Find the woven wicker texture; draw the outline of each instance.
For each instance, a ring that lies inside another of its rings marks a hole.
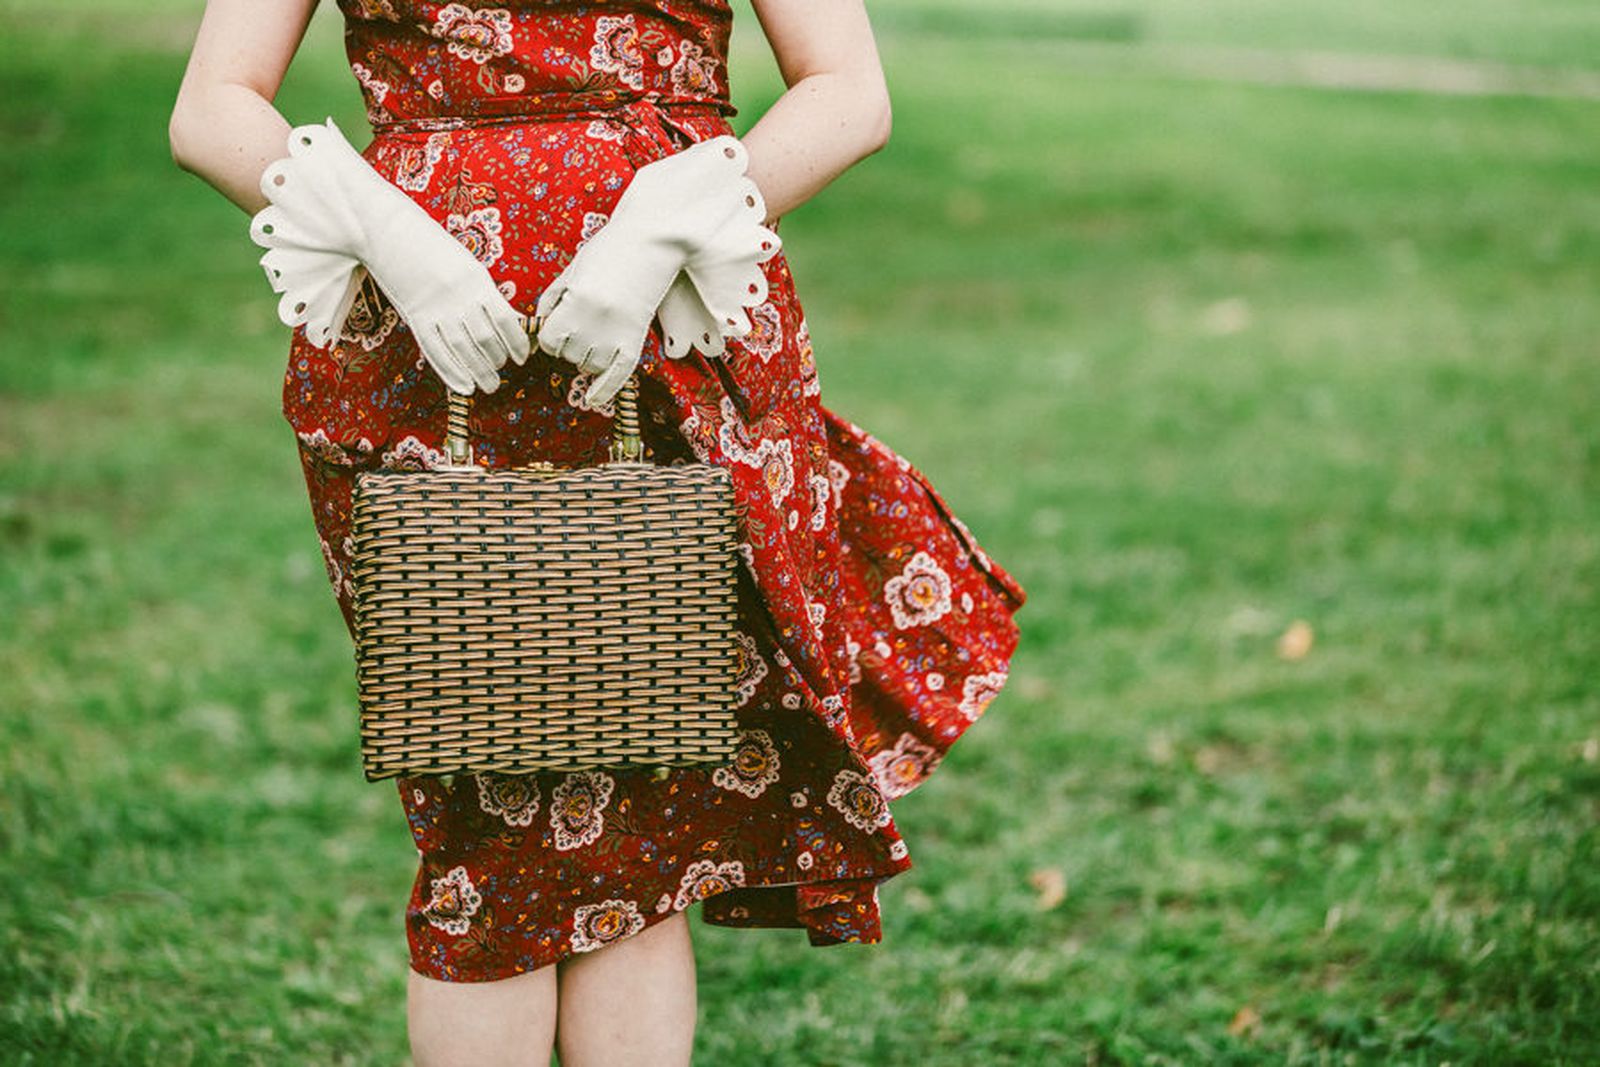
[[[727,762],[736,748],[736,520],[729,472],[706,463],[671,466],[625,461],[584,468],[487,470],[473,466],[361,475],[353,509],[356,651],[364,772],[369,780],[412,774],[686,765]]]

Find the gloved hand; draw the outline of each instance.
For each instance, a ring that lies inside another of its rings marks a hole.
[[[531,352],[525,322],[500,293],[485,266],[401,190],[381,177],[344,138],[330,117],[326,124],[295,127],[288,138],[289,156],[266,167],[260,188],[271,204],[252,218],[251,240],[268,250],[260,260],[275,291],[282,293],[278,315],[289,326],[305,325],[308,342],[322,348],[336,340],[359,288],[361,266],[368,271],[411,330],[424,357],[453,392],[470,394],[476,387],[491,393],[499,384],[498,368],[510,359],[521,365]]]
[[[767,299],[767,284],[760,265],[782,247],[777,235],[762,225],[766,212],[759,190],[746,175],[748,160],[743,144],[724,134],[639,168],[605,224],[587,240],[538,300],[536,319],[539,345],[545,351],[596,375],[584,403],[603,406],[620,388],[636,366],[652,319],[672,290],[663,325],[670,355],[683,355],[693,343],[709,353],[720,352],[724,338],[747,336],[751,328],[746,309]]]

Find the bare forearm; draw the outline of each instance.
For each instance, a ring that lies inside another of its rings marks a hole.
[[[812,197],[852,165],[881,148],[888,137],[890,122],[889,102],[880,82],[826,72],[809,75],[792,86],[742,138],[750,156],[749,174],[763,194],[770,220],[778,218]]]
[[[174,161],[202,178],[247,212],[254,213],[267,203],[259,189],[259,177],[267,165],[285,154],[289,125],[271,103],[309,22],[317,0],[208,0],[169,124],[169,135]]]
[[[259,190],[259,178],[268,164],[284,155],[289,124],[269,102],[247,86],[211,85],[180,98],[172,117],[169,132],[174,160],[184,169],[199,176],[249,214],[260,210],[268,203]]]

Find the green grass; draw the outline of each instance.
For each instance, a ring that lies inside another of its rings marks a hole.
[[[1013,684],[927,786],[895,804],[917,868],[884,886],[885,944],[811,950],[798,932],[696,928],[702,1003],[697,1062],[804,1064],[1585,1064],[1600,1059],[1600,527],[1600,154],[1596,103],[1309,91],[1064,70],[1048,51],[893,29],[880,35],[897,107],[892,144],[783,224],[831,405],[915,461],[1030,592]],[[286,342],[239,213],[167,160],[164,123],[187,43],[186,21],[72,4],[79,17],[0,41],[0,656],[0,1061],[37,1064],[396,1063],[405,1058],[403,905],[416,860],[392,787],[360,779],[349,647],[325,582],[278,389]],[[1503,5],[1468,3],[1450,20],[1363,2],[1327,41],[1328,9],[1240,20],[1222,3],[1193,39],[1567,63],[1600,26],[1576,3],[1528,5],[1517,33],[1501,33]],[[290,116],[360,119],[331,20],[321,20],[280,104]],[[1204,22],[1201,5],[1152,1],[1058,10],[1129,16],[1156,37]],[[735,72],[746,124],[779,89],[745,22]],[[1066,899],[1041,911],[1029,875],[1053,867],[1066,876]],[[1299,618],[1316,634],[1304,659],[1280,659],[1275,642]]]

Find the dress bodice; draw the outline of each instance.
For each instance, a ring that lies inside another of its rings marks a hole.
[[[496,6],[402,0],[338,0],[346,21],[346,50],[375,127],[418,127],[620,105],[636,100],[709,104],[732,115],[725,67],[732,13],[726,0],[615,0],[587,3],[564,0],[509,0]]]

